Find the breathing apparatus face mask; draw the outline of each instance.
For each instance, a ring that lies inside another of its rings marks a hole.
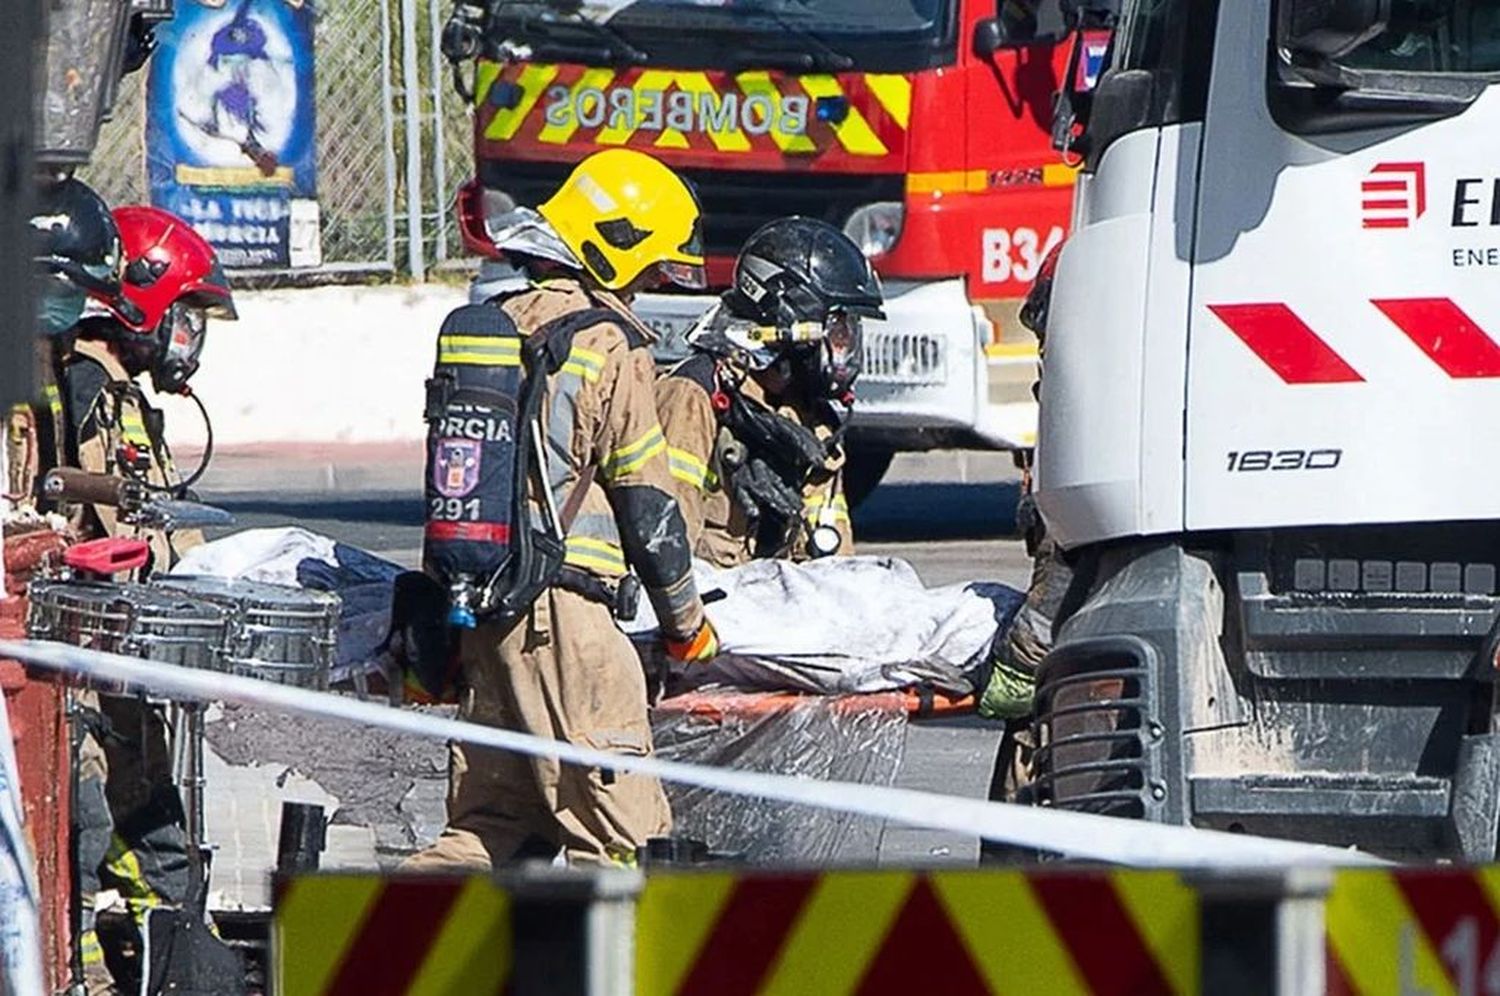
[[[825,322],[825,333],[820,350],[823,387],[830,399],[846,402],[852,401],[854,384],[862,370],[863,356],[863,322],[859,315],[839,310],[831,312]]]
[[[796,375],[809,395],[848,405],[853,399],[853,386],[862,368],[863,334],[860,316],[841,311],[832,311],[815,335],[798,342],[791,350]]]
[[[178,302],[172,304],[158,329],[159,349],[156,361],[151,368],[151,376],[154,389],[160,393],[180,393],[199,367],[199,360],[206,338],[207,316],[204,308],[194,305]]]
[[[787,327],[765,325],[735,315],[727,308],[718,305],[701,319],[688,341],[718,355],[735,355],[751,370],[779,382],[797,383],[808,395],[846,404],[852,401],[852,390],[863,366],[863,325],[861,316],[837,308],[829,312],[823,321],[799,321]]]

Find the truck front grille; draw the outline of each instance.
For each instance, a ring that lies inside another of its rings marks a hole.
[[[866,327],[864,334],[863,367],[861,378],[866,382],[915,386],[943,384],[947,381],[946,341],[940,337],[928,333],[891,331]]]
[[[901,201],[904,195],[904,177],[899,174],[846,174],[803,171],[750,171],[679,169],[678,173],[693,183],[703,208],[705,250],[712,255],[734,255],[757,228],[774,219],[795,214],[821,219],[841,228],[856,207],[878,201]],[[484,186],[506,192],[521,206],[534,208],[552,195],[574,166],[574,162],[538,162],[518,160],[486,160],[478,168]]]

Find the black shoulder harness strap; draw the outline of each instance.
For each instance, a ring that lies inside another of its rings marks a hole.
[[[599,307],[569,313],[546,323],[527,337],[523,350],[531,361],[541,359],[548,374],[556,373],[568,359],[576,333],[601,324],[612,324],[621,329],[633,346],[636,340],[644,341],[637,330],[632,329],[620,315],[611,309]]]
[[[698,385],[711,396],[717,388],[716,379],[717,362],[714,357],[706,353],[696,353],[679,363],[669,372],[668,376],[685,379]]]

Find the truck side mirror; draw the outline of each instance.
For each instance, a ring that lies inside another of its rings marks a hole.
[[[988,58],[998,51],[1012,46],[1005,30],[998,18],[984,18],[975,23],[973,38],[973,51],[982,58]]]
[[[974,53],[987,58],[999,50],[1021,48],[1032,45],[1057,42],[1067,34],[1064,12],[1058,0],[999,0],[995,16],[983,19],[976,23],[973,38]]]
[[[1347,53],[1385,30],[1391,17],[1392,0],[1281,0],[1278,25],[1278,44],[1296,55],[1310,56],[1319,59],[1334,59]]]

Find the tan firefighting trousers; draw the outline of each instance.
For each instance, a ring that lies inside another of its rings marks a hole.
[[[459,714],[469,720],[621,753],[643,755],[652,750],[644,675],[636,653],[605,606],[561,589],[550,589],[524,618],[509,628],[484,626],[465,634],[462,650],[465,686]],[[671,815],[661,784],[655,778],[563,765],[553,760],[450,744],[448,826],[434,845],[403,862],[402,871],[441,871],[490,868],[520,856],[551,855],[561,848],[570,863],[630,863],[639,844],[670,831]]]

